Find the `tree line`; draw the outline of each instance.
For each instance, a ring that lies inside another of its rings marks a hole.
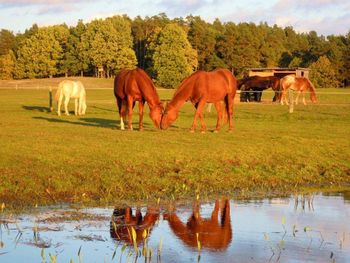
[[[319,36],[314,30],[307,33],[298,33],[291,27],[281,28],[276,25],[270,26],[266,23],[237,23],[229,22],[223,23],[218,19],[210,23],[197,16],[191,16],[169,19],[165,13],[143,18],[139,16],[133,19],[125,15],[93,20],[86,24],[80,19],[76,26],[69,27],[64,24],[45,27],[39,27],[35,24],[24,32],[15,34],[9,30],[1,29],[0,34],[0,79],[40,78],[66,76],[80,76],[113,77],[122,69],[139,67],[145,69],[160,87],[175,88],[182,80],[196,70],[204,70],[209,71],[219,67],[230,69],[238,78],[243,77],[247,68],[270,67],[307,67],[311,69],[310,77],[317,87],[341,87],[350,85],[350,31],[345,35]]]

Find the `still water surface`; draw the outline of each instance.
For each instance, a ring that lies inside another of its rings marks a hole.
[[[195,202],[188,205],[174,205],[166,207],[154,207],[90,208],[79,209],[65,208],[38,208],[34,213],[12,216],[5,213],[0,214],[0,262],[91,262],[350,262],[350,192],[333,194],[316,194],[308,196],[293,196],[289,198],[278,198],[258,200],[241,201],[222,199],[209,203],[201,203]]]

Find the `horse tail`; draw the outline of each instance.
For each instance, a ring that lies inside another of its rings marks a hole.
[[[55,101],[58,101],[62,91],[63,83],[64,82],[60,82],[58,86],[58,88],[56,92],[55,97],[54,96]]]
[[[230,113],[230,107],[233,107],[234,101],[235,96],[237,91],[238,86],[238,82],[236,78],[231,74],[233,73],[229,73],[229,88],[230,92],[225,96],[224,101],[223,120],[224,123],[226,123],[230,121],[229,119]],[[230,96],[232,96],[232,105],[230,105],[229,100],[230,100]]]
[[[224,106],[222,114],[222,119],[224,124],[226,124],[228,121],[229,111],[228,96],[230,95],[226,95],[224,99]]]

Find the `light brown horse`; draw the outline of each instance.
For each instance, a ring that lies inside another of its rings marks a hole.
[[[160,128],[161,117],[163,110],[163,106],[160,100],[153,82],[144,70],[138,68],[133,70],[123,70],[115,77],[114,84],[114,94],[116,98],[120,117],[120,126],[123,131],[124,129],[124,120],[126,119],[126,115],[128,112],[128,129],[132,130],[132,112],[136,101],[139,101],[139,130],[143,130],[143,113],[145,100],[148,104],[150,109],[150,117],[157,128]]]
[[[280,80],[281,92],[282,92],[281,97],[281,103],[283,106],[283,100],[285,101],[288,106],[288,102],[286,97],[286,93],[288,89],[290,89],[294,91],[297,91],[297,96],[294,104],[298,104],[298,99],[301,93],[303,96],[303,104],[306,105],[305,96],[305,92],[310,92],[310,100],[314,103],[317,101],[316,96],[315,88],[314,87],[310,80],[304,77],[297,77],[294,75],[287,75]]]
[[[237,88],[237,81],[230,71],[223,69],[219,69],[212,72],[197,71],[183,81],[175,93],[171,101],[167,105],[162,117],[161,126],[162,129],[166,129],[177,119],[179,110],[186,100],[190,100],[194,105],[196,109],[191,129],[191,133],[195,131],[197,119],[199,116],[201,123],[202,132],[204,132],[206,128],[203,117],[202,111],[206,103],[214,103],[217,111],[217,119],[216,132],[220,130],[222,116],[221,101],[225,101],[225,110],[227,114],[229,123],[229,130],[232,130],[232,123],[233,103]]]
[[[186,224],[181,221],[175,213],[165,214],[164,217],[169,223],[170,227],[176,236],[184,242],[188,246],[196,248],[199,240],[202,248],[217,250],[221,250],[227,248],[232,239],[232,230],[230,216],[230,204],[229,200],[222,200],[221,203],[218,199],[215,203],[214,209],[209,219],[205,219],[200,216],[199,208],[200,208],[198,203],[194,204],[193,212]],[[220,223],[218,218],[220,210]],[[198,241],[197,238],[197,232],[198,234]]]
[[[132,213],[132,209],[129,207],[125,207],[127,208],[114,209],[110,226],[110,234],[112,238],[123,241],[129,244],[133,243],[131,232],[131,227],[133,227],[136,233],[136,242],[138,243],[144,239],[143,235],[145,229],[148,235],[159,218],[159,209],[152,207],[148,207],[144,217],[139,208],[137,208],[134,216]]]

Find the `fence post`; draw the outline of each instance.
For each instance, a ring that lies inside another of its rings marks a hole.
[[[293,113],[294,107],[294,92],[291,88],[289,89],[288,89],[289,105],[289,113]]]
[[[49,107],[51,113],[53,111],[52,100],[52,89],[50,85],[49,90]]]

